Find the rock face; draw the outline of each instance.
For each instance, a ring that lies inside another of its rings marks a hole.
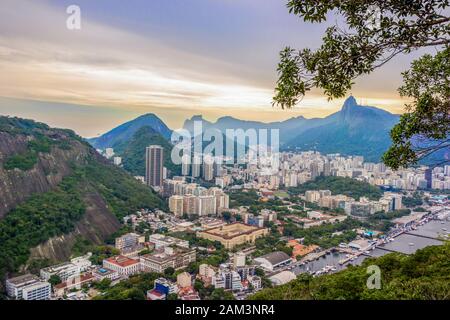
[[[51,128],[44,124],[30,120],[0,116],[0,285],[6,276],[43,263],[56,263],[68,260],[73,252],[74,244],[81,240],[86,240],[91,244],[100,245],[121,227],[120,219],[143,208],[152,209],[159,208],[165,210],[167,206],[162,199],[148,187],[139,182],[132,176],[103,157],[89,144],[70,130]]]
[[[43,193],[51,190],[62,181],[63,178],[71,174],[73,164],[80,164],[84,162],[90,150],[81,142],[77,141],[72,141],[70,150],[63,150],[59,148],[52,148],[50,153],[40,153],[36,164],[31,170],[23,171],[18,169],[8,170],[4,169],[3,164],[9,156],[25,152],[30,138],[21,134],[13,135],[9,133],[0,131],[0,218],[4,217],[6,213],[35,193]]]
[[[89,158],[101,163],[106,163],[106,159],[97,154],[95,150],[71,131],[50,128],[42,124],[38,124],[28,120],[0,117],[0,221],[7,216],[9,212],[19,205],[25,202],[33,195],[45,193],[54,190],[64,178],[74,174],[74,167],[79,167],[87,164]],[[76,222],[74,230],[67,234],[52,238],[32,249],[30,258],[45,258],[55,262],[65,260],[70,257],[72,247],[79,236],[95,244],[101,244],[109,236],[120,228],[120,223],[102,196],[92,188],[83,195],[83,201],[86,207],[86,211],[81,220]],[[10,157],[25,154],[30,151],[30,143],[43,136],[47,141],[51,141],[49,152],[37,152],[35,164],[28,170],[5,168],[5,165]],[[26,126],[35,124],[38,128],[31,129]],[[0,242],[0,251],[3,246]]]

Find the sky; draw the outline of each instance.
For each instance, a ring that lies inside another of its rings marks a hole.
[[[311,91],[295,109],[287,111],[272,107],[271,102],[275,83],[279,51],[286,46],[318,48],[326,27],[339,21],[339,17],[330,16],[329,21],[323,24],[304,23],[300,18],[288,13],[286,1],[274,0],[89,0],[1,0],[0,5],[0,114],[29,118],[45,122],[52,126],[70,128],[85,137],[96,136],[120,124],[144,113],[155,113],[172,129],[180,128],[186,119],[198,114],[211,121],[228,115],[243,119],[265,121],[276,121],[302,115],[308,118],[326,116],[340,109],[343,99],[328,101],[320,90]],[[402,113],[405,101],[398,96],[397,89],[401,83],[401,74],[418,54],[396,58],[373,74],[359,78],[351,92],[359,102],[379,107],[394,113]],[[81,30],[70,30],[65,26],[69,15],[66,10],[69,5],[78,5],[81,10]]]

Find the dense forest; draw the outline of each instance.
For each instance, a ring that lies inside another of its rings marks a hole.
[[[344,299],[348,300],[383,299],[391,300],[410,299],[441,300],[450,299],[450,252],[450,242],[440,246],[430,246],[420,250],[412,255],[405,255],[397,253],[388,254],[378,258],[367,258],[361,266],[350,266],[344,270],[335,274],[313,277],[306,274],[300,274],[297,279],[283,285],[260,291],[249,298],[255,300],[291,300],[300,299],[329,300]],[[381,289],[368,289],[367,282],[370,275],[366,269],[371,265],[377,265],[381,271]]]
[[[27,261],[30,249],[52,237],[64,234],[73,230],[77,221],[82,217],[85,211],[83,196],[89,192],[99,192],[106,201],[114,214],[120,218],[141,208],[165,208],[164,202],[145,186],[141,184],[122,170],[116,167],[91,160],[87,166],[77,168],[72,176],[65,178],[55,190],[42,194],[35,195],[8,213],[6,217],[0,221],[0,241],[1,245],[0,260],[0,276],[7,272],[15,271]]]
[[[360,181],[347,177],[338,177],[330,176],[326,177],[320,176],[313,181],[309,181],[297,187],[288,188],[289,193],[294,195],[303,194],[309,190],[330,190],[333,195],[342,194],[353,198],[358,201],[360,197],[367,197],[371,200],[378,200],[382,197],[382,192],[380,189],[365,182]]]
[[[173,164],[171,157],[172,146],[169,141],[150,127],[148,126],[144,126],[137,131],[129,141],[119,142],[113,146],[116,154],[122,157],[124,169],[136,176],[145,176],[145,154],[146,148],[150,145],[161,145],[164,149],[164,166],[173,174],[178,176],[181,172],[181,166]]]

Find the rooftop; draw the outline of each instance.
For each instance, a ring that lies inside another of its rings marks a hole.
[[[280,251],[276,251],[259,257],[256,259],[264,259],[268,261],[273,265],[275,265],[290,259],[289,255],[288,255],[284,252]]]
[[[32,281],[39,281],[39,279],[37,276],[30,274],[25,274],[23,275],[8,279],[7,281],[12,284],[16,286],[23,284],[28,283]]]
[[[226,225],[204,231],[202,232],[209,234],[221,237],[225,239],[231,239],[238,236],[246,234],[250,234],[258,230],[264,229],[265,228],[261,228],[236,222],[231,224]]]
[[[111,257],[105,260],[108,261],[108,262],[119,266],[121,267],[125,267],[139,263],[139,260],[133,259],[120,255],[118,256]]]

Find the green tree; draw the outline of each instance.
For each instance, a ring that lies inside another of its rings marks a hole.
[[[170,293],[167,297],[167,300],[178,300],[178,295],[174,293]]]
[[[383,157],[383,161],[394,169],[412,164],[450,146],[448,137],[450,128],[450,88],[449,84],[450,66],[449,60],[450,52],[450,18],[448,14],[449,0],[425,0],[419,1],[385,0],[362,1],[358,0],[290,0],[287,5],[289,12],[302,17],[305,22],[320,23],[326,21],[329,12],[336,12],[342,16],[346,24],[346,28],[341,28],[336,25],[327,28],[322,45],[315,51],[307,48],[298,51],[288,47],[281,51],[278,69],[279,78],[277,82],[273,104],[286,108],[293,108],[311,88],[321,88],[329,99],[344,97],[352,87],[356,78],[372,72],[400,54],[407,54],[421,48],[434,48],[437,52],[436,56],[426,55],[413,63],[411,69],[403,73],[404,84],[399,90],[400,94],[413,100],[406,107],[407,112],[401,117],[400,122],[391,130],[392,145]]]
[[[173,267],[169,267],[164,270],[164,275],[167,276],[172,276],[174,274],[175,270]]]
[[[228,291],[226,291],[222,288],[218,288],[220,289],[214,289],[211,294],[210,299],[211,300],[235,300],[235,299],[232,293]]]
[[[62,282],[61,278],[57,275],[53,275],[49,278],[48,282],[53,286],[54,286],[61,283]]]

